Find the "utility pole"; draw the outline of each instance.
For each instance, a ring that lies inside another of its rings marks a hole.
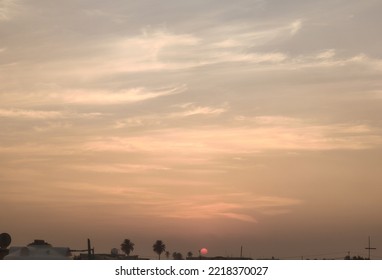
[[[370,236],[368,238],[368,247],[364,249],[368,250],[368,258],[370,261],[371,257],[371,250],[376,250],[376,248],[371,247],[371,243]]]

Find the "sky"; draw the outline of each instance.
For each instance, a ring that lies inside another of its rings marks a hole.
[[[35,239],[44,239],[56,246],[68,246],[74,249],[86,248],[86,239],[90,238],[97,253],[107,253],[127,238],[135,243],[134,255],[153,257],[152,244],[158,239],[163,240],[170,252],[197,253],[200,248],[208,247],[210,256],[238,256],[243,245],[243,256],[255,258],[272,257],[287,258],[317,256],[342,258],[348,251],[355,255],[367,256],[367,240],[370,235],[375,248],[372,257],[382,259],[382,175],[382,40],[380,34],[382,2],[377,0],[356,0],[288,1],[274,0],[114,1],[86,0],[48,1],[0,0],[0,232],[11,233],[14,246],[26,245]]]

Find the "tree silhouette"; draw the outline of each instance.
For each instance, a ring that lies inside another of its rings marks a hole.
[[[128,257],[130,254],[130,252],[134,251],[134,245],[136,245],[129,240],[131,239],[125,239],[123,243],[121,245],[121,249]]]
[[[167,251],[165,253],[166,258],[169,259],[170,253],[171,252]]]
[[[182,260],[183,259],[183,255],[182,254],[178,252],[174,252],[173,255],[173,259],[176,260]]]
[[[160,255],[164,252],[166,248],[165,244],[161,240],[157,240],[153,245],[153,251],[157,253],[158,254],[158,258],[160,261]]]
[[[187,254],[188,259],[189,258],[192,258],[193,254],[190,250]]]

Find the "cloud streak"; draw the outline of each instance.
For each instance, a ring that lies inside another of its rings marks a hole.
[[[126,187],[110,187],[106,189],[102,187],[89,187],[85,188],[90,194],[95,191],[97,192],[97,196],[101,194],[104,198],[103,202],[111,206],[118,205],[122,202],[129,201],[129,207],[134,209],[143,216],[150,216],[165,219],[178,219],[203,220],[207,219],[212,220],[221,220],[230,219],[248,223],[257,223],[257,217],[264,215],[283,215],[291,211],[297,206],[303,205],[303,201],[297,199],[278,196],[262,196],[254,193],[234,192],[223,192],[220,194],[191,194],[187,196],[180,196],[175,192],[157,191],[159,189]]]
[[[104,106],[120,104],[132,104],[172,95],[176,95],[184,92],[188,89],[186,85],[180,85],[163,88],[151,89],[140,87],[123,90],[99,90],[83,89],[73,90],[57,89],[52,92],[50,91],[33,92],[27,93],[21,97],[18,93],[13,96],[4,95],[3,107],[5,105],[9,107],[17,105],[20,107],[28,107],[41,105],[50,106],[58,104],[75,105],[85,105]],[[2,109],[1,114],[4,116],[15,116],[46,117],[55,115],[58,116],[63,113],[55,112],[48,112],[20,109]]]
[[[160,90],[154,91],[149,91],[143,88],[135,88],[124,91],[116,92],[88,92],[90,91],[82,92],[70,92],[63,94],[53,96],[54,99],[61,99],[64,103],[82,104],[107,105],[129,103],[133,103],[140,102],[165,96],[177,94],[182,92],[187,88],[184,86],[167,89]]]
[[[212,115],[216,116],[228,111],[227,106],[220,107],[202,106],[198,106],[191,103],[187,103],[189,104],[184,104],[173,107],[179,107],[183,109],[184,109],[184,111],[172,113],[171,113],[166,116],[170,118],[183,117],[187,117],[199,115],[205,115],[203,116]]]
[[[23,119],[30,119],[43,120],[56,119],[79,118],[89,119],[101,117],[104,114],[95,112],[91,113],[79,113],[67,111],[46,111],[34,110],[12,109],[0,109],[0,117],[8,118]]]
[[[138,127],[157,127],[164,123],[178,120],[191,117],[217,117],[222,114],[229,111],[228,105],[221,106],[217,107],[207,106],[202,106],[191,103],[184,103],[186,104],[174,105],[170,107],[179,108],[183,110],[169,113],[158,114],[154,114],[132,117],[121,119],[116,120],[113,127],[116,128],[133,127],[137,128]]]
[[[179,200],[172,202],[169,201],[168,205],[176,207],[177,211],[172,211],[166,207],[159,211],[159,215],[169,218],[182,219],[214,219],[225,218],[237,220],[244,222],[257,223],[257,216],[262,214],[273,213],[278,210],[280,214],[284,213],[281,210],[285,211],[301,204],[302,200],[280,197],[265,197],[249,193],[228,193],[230,192],[219,195],[207,195],[203,196],[197,195],[192,195],[187,198],[187,200]]]
[[[84,150],[99,151],[129,152],[138,151],[142,152],[187,155],[206,154],[214,155],[249,153],[271,150],[297,150],[308,151],[331,150],[361,150],[380,146],[382,142],[381,136],[371,127],[348,124],[314,125],[301,120],[277,116],[263,116],[255,119],[251,127],[244,127],[240,126],[228,128],[216,127],[202,127],[198,129],[166,129],[153,131],[144,136],[124,137],[109,137],[88,142],[84,146]],[[239,123],[243,121],[241,117]]]

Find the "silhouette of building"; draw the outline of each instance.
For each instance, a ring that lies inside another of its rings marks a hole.
[[[149,260],[146,258],[141,258],[137,255],[128,256],[123,254],[105,254],[101,253],[97,254],[93,254],[89,256],[89,255],[85,253],[82,253],[77,256],[74,257],[75,260],[90,260],[88,259],[95,260]]]
[[[72,255],[69,247],[54,247],[50,244],[42,240],[35,240],[26,246],[20,246],[10,247],[8,255],[3,258],[6,260],[65,260],[72,259]]]

